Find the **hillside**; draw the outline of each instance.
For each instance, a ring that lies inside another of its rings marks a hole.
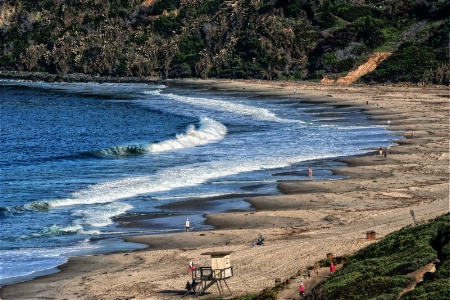
[[[450,251],[450,243],[449,239],[450,229],[450,215],[448,214],[430,221],[424,224],[408,226],[385,237],[380,241],[358,251],[353,256],[333,258],[337,265],[337,272],[334,276],[329,275],[330,260],[324,259],[320,262],[321,267],[319,276],[292,278],[291,282],[278,292],[276,299],[292,299],[298,295],[298,287],[301,281],[311,290],[306,294],[305,300],[346,299],[424,299],[447,299],[450,292]]]
[[[392,1],[374,0],[320,1],[298,0],[132,0],[89,0],[57,1],[6,0],[1,3],[0,22],[0,70],[42,72],[62,75],[76,73],[100,76],[117,76],[175,78],[189,77],[282,80],[319,80],[325,77],[335,80],[355,71],[376,52],[392,52],[391,56],[382,62],[375,71],[358,79],[367,82],[410,82],[426,84],[449,84],[450,65],[448,61],[449,3],[444,0],[415,1],[405,0]]]
[[[353,255],[335,275],[313,290],[311,294],[305,299],[406,299],[447,299],[450,292],[450,234],[450,215],[448,214],[422,225],[404,228],[387,236],[379,242],[362,249]]]

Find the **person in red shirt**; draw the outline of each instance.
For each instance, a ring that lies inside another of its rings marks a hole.
[[[305,287],[303,283],[302,282],[299,288],[299,294],[302,298],[305,294]]]
[[[336,269],[335,265],[333,264],[335,263],[331,263],[330,268],[330,275],[333,275],[335,273]]]
[[[192,275],[192,273],[195,268],[194,264],[192,260],[192,258],[189,263],[189,273],[187,273]]]

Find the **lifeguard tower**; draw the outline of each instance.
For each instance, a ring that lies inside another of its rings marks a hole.
[[[222,296],[223,289],[223,285],[225,285],[229,291],[230,295],[232,294],[225,280],[233,276],[233,269],[231,263],[230,255],[233,251],[222,251],[220,252],[210,252],[202,253],[202,255],[211,255],[211,267],[199,267],[194,269],[192,273],[192,280],[193,290],[196,296],[201,295],[209,288],[215,284],[217,284],[217,286],[220,296]]]

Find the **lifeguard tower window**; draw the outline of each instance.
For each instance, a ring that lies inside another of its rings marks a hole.
[[[227,278],[232,277],[231,259],[229,255],[233,252],[227,251],[223,251],[221,252],[210,252],[202,253],[202,255],[210,255],[211,257],[211,268],[213,272],[215,278]]]

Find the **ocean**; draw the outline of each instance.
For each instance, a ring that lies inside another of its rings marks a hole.
[[[192,230],[212,230],[204,222],[204,214],[222,211],[252,209],[244,198],[255,195],[276,194],[278,181],[309,180],[307,168],[311,166],[314,171],[313,180],[340,180],[330,169],[343,166],[334,159],[338,157],[356,155],[392,143],[393,135],[382,126],[373,124],[362,112],[354,108],[313,105],[301,99],[263,97],[241,92],[225,92],[158,84],[52,83],[1,80],[0,85],[1,140],[0,176],[0,286],[31,279],[38,276],[55,272],[55,268],[74,256],[140,249],[143,245],[123,242],[120,238],[129,235],[155,234],[184,231],[184,220],[190,219]]]

